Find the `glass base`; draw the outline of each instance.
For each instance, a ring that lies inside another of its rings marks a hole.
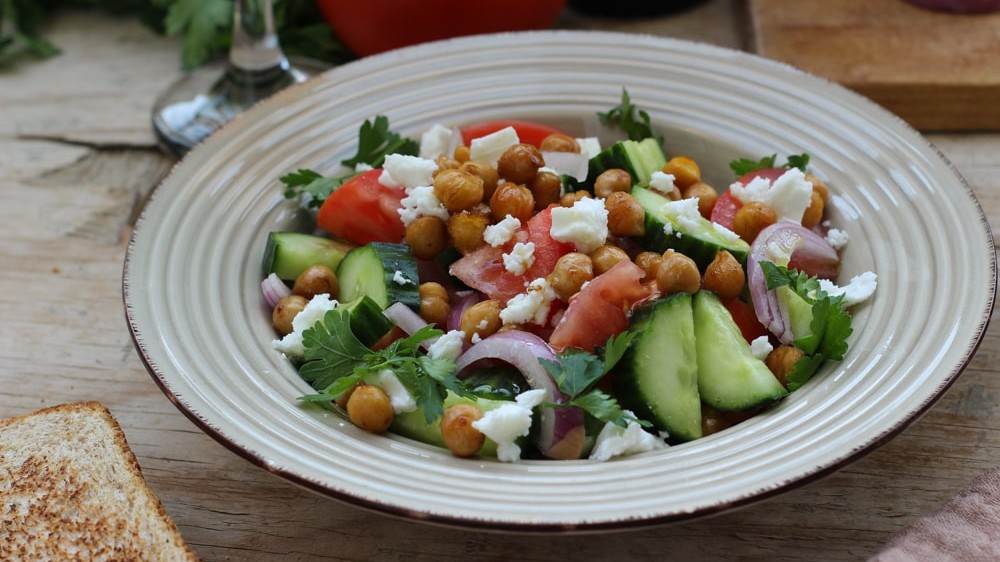
[[[290,65],[257,71],[245,71],[224,63],[203,66],[186,75],[170,86],[154,103],[152,114],[153,127],[161,148],[175,158],[179,158],[194,146],[247,108],[290,85],[301,82],[329,68],[328,64],[307,59],[294,59]]]

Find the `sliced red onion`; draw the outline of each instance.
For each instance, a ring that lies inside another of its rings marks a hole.
[[[397,326],[409,335],[411,335],[428,324],[423,318],[405,304],[398,302],[392,304],[383,311],[383,314],[393,322]],[[426,340],[420,344],[423,348],[427,349],[436,339]]]
[[[270,273],[261,283],[261,289],[263,296],[269,307],[273,309],[280,299],[291,295],[292,291],[288,287],[275,273]]]
[[[589,159],[586,154],[567,152],[543,151],[542,155],[546,168],[550,168],[560,175],[565,174],[583,182],[587,178],[589,167]]]
[[[461,318],[464,311],[473,305],[481,301],[486,297],[477,291],[471,290],[457,291],[450,296],[450,311],[447,323],[447,331],[460,329]]]
[[[839,258],[836,252],[823,237],[795,222],[783,220],[767,227],[759,233],[751,246],[747,267],[747,280],[757,319],[783,343],[788,344],[792,343],[793,337],[787,311],[780,303],[774,290],[768,290],[766,280],[759,262],[766,261],[775,262],[769,249],[774,248],[790,256],[794,255],[819,262],[836,262]]]
[[[552,376],[540,363],[539,359],[557,360],[556,354],[543,339],[531,333],[513,330],[494,334],[471,346],[457,361],[457,367],[460,378],[467,367],[483,359],[496,359],[504,361],[520,371],[532,388],[546,390],[552,403],[563,404],[569,399],[561,392]],[[575,459],[580,457],[585,439],[583,411],[576,407],[556,408],[545,407],[541,409],[537,445],[544,456],[555,459]]]

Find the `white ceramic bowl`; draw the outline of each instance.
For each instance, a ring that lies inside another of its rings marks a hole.
[[[167,396],[208,434],[262,468],[325,495],[388,513],[446,524],[517,531],[582,531],[656,524],[711,514],[760,500],[834,470],[882,444],[925,412],[955,379],[974,353],[989,320],[995,287],[995,258],[989,226],[968,185],[928,142],[897,118],[841,87],[780,64],[740,52],[663,38],[594,32],[541,32],[474,37],[423,45],[360,60],[281,93],[244,114],[194,150],[169,174],[147,205],[128,249],[123,282],[127,317],[140,356]],[[259,290],[262,251],[268,231],[309,227],[308,216],[283,200],[278,176],[302,166],[328,172],[354,151],[358,125],[378,114],[387,114],[394,129],[412,137],[436,123],[459,125],[494,118],[540,119],[582,135],[600,133],[595,113],[616,106],[623,86],[666,135],[666,152],[696,158],[711,185],[724,186],[732,180],[727,165],[732,158],[809,152],[813,170],[832,187],[831,222],[851,235],[843,254],[843,279],[870,269],[879,275],[876,297],[856,309],[850,351],[843,362],[826,366],[813,380],[771,410],[723,432],[667,450],[601,463],[587,461],[506,463],[462,459],[402,437],[369,435],[334,415],[301,407],[297,399],[311,389],[270,345],[274,335]]]

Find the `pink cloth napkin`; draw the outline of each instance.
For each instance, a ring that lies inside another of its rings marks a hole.
[[[886,547],[867,562],[923,562],[950,561],[963,562],[1000,560],[1000,466],[984,473],[971,482],[968,487],[934,513],[917,520],[890,540]]]

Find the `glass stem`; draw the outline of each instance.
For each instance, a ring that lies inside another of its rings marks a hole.
[[[235,0],[232,39],[226,73],[231,85],[236,86],[230,94],[234,101],[253,102],[260,98],[260,94],[276,91],[294,82],[289,61],[281,49],[274,24],[272,0]]]

